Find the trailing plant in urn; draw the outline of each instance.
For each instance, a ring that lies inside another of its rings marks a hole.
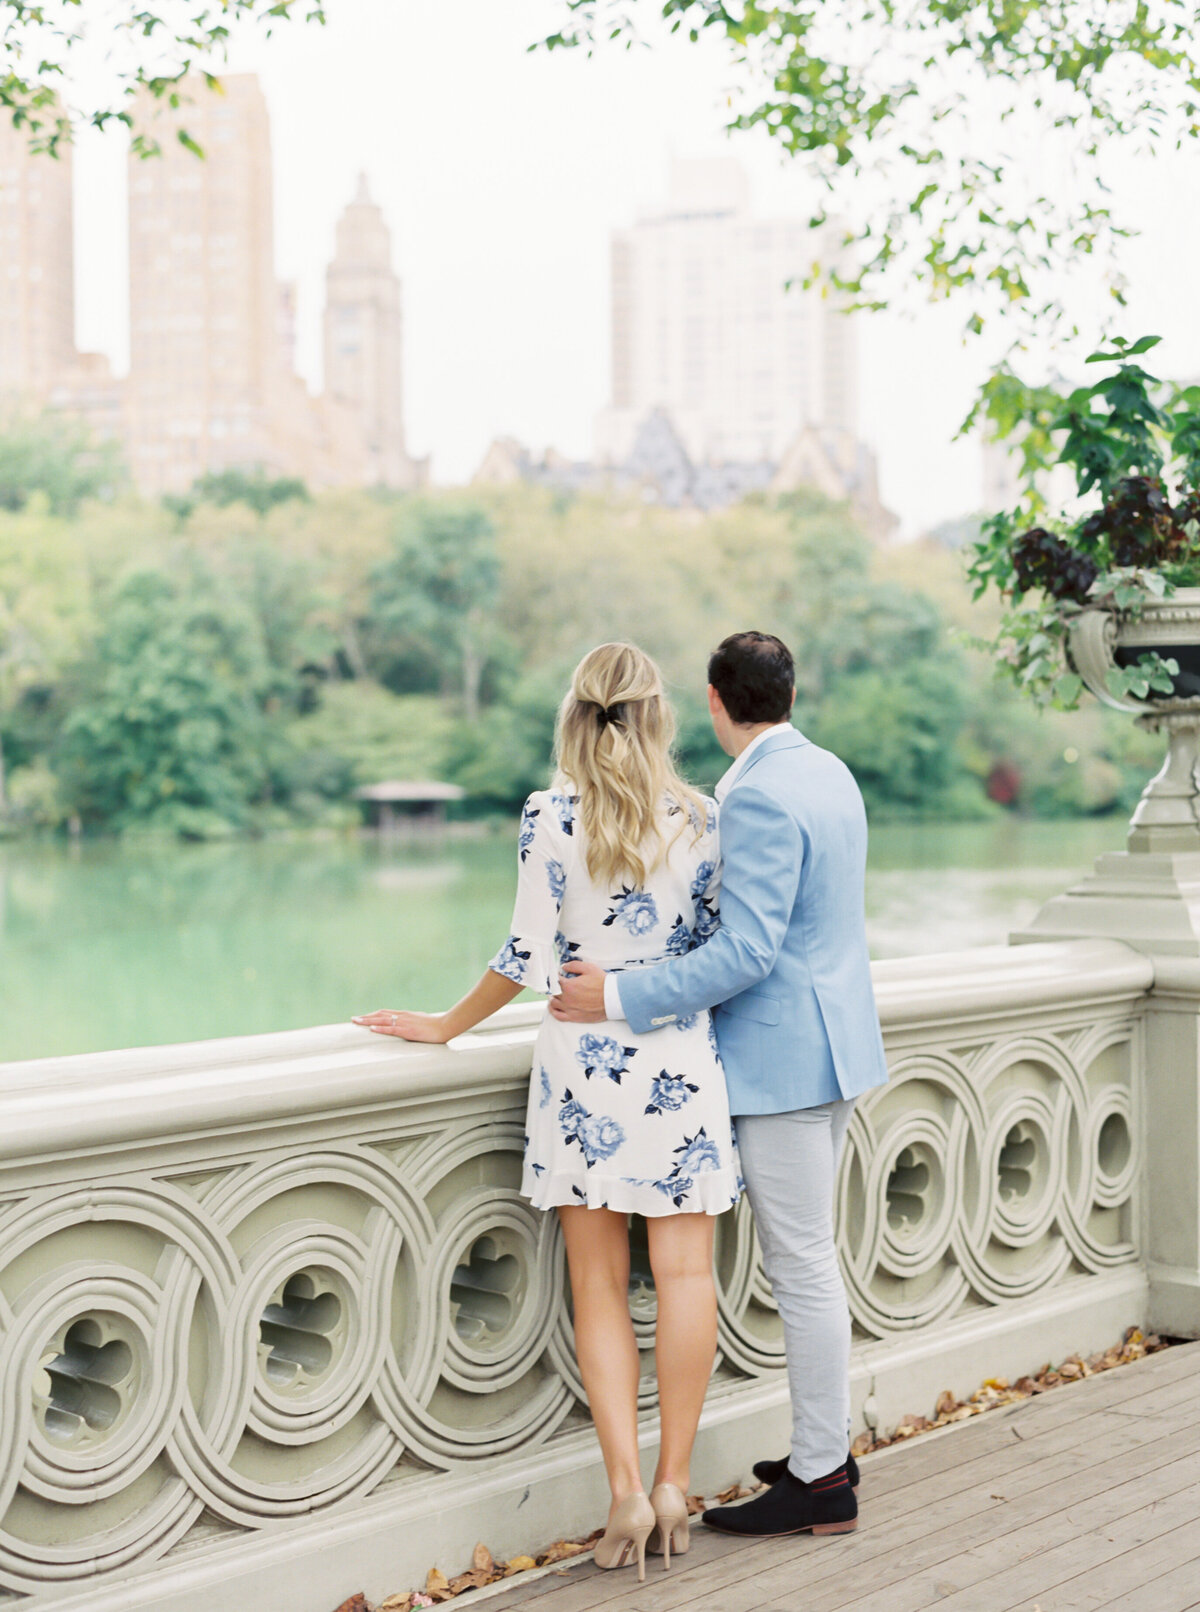
[[[990,421],[993,440],[1015,437],[1024,488],[1018,509],[989,515],[968,559],[976,599],[994,587],[1005,602],[999,629],[990,646],[1002,667],[1033,699],[1068,709],[1076,704],[1085,684],[1071,654],[1072,632],[1086,611],[1108,611],[1116,622],[1134,622],[1151,601],[1200,584],[1200,386],[1181,388],[1150,375],[1139,361],[1160,339],[1146,337],[1131,343],[1120,339],[1090,356],[1087,363],[1108,365],[1108,372],[1094,384],[1062,394],[1049,387],[1028,387],[1006,368],[989,379],[966,425]],[[1180,694],[1178,660],[1151,648],[1135,654],[1119,651],[1103,674],[1103,689],[1114,703]],[[1077,508],[1053,512],[1040,482],[1056,464],[1074,473]]]

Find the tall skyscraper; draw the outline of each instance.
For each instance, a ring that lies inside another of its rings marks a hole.
[[[67,145],[57,158],[31,151],[29,131],[15,128],[9,116],[0,117],[0,398],[40,404],[46,401],[57,379],[75,360],[71,150]]]
[[[335,254],[327,269],[324,326],[325,391],[332,398],[351,406],[361,418],[372,481],[395,487],[414,486],[419,474],[405,447],[403,402],[401,286],[393,268],[390,232],[380,209],[371,199],[366,177],[361,175],[356,194],[337,221]]]
[[[673,162],[668,202],[612,237],[612,405],[597,420],[597,456],[612,463],[626,458],[639,425],[655,407],[666,410],[695,463],[779,461],[799,429],[809,424],[853,438],[857,422],[854,319],[839,311],[838,299],[787,285],[802,279],[818,250],[803,219],[762,220],[752,216],[745,174],[735,159]]]
[[[286,380],[279,344],[279,297],[274,275],[270,130],[265,100],[253,75],[229,75],[216,95],[197,77],[183,82],[183,105],[173,109],[144,95],[137,108],[137,127],[159,141],[161,156],[130,161],[130,292],[131,298],[130,455],[136,483],[149,492],[186,489],[198,475],[232,466],[261,466],[271,474],[292,469],[282,461],[271,422]],[[203,161],[178,141],[182,128],[205,150]]]

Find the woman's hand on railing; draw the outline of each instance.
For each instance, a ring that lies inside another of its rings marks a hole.
[[[402,1011],[376,1010],[368,1014],[353,1017],[353,1022],[378,1034],[392,1036],[412,1042],[443,1044],[450,1040],[454,1031],[449,1027],[447,1014],[430,1014]]]

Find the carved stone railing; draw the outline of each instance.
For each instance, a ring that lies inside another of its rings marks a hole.
[[[403,1046],[348,1027],[0,1066],[0,1607],[189,1612],[241,1604],[326,1612],[357,1587],[374,1596],[417,1582],[432,1563],[456,1571],[478,1537],[507,1554],[595,1524],[605,1491],[576,1362],[558,1226],[519,1197],[525,1093],[540,1005],[517,1005],[448,1049]],[[858,1106],[838,1187],[840,1236],[856,1332],[855,1408],[869,1395],[883,1424],[997,1372],[1027,1371],[1058,1353],[1110,1344],[1128,1323],[1152,1319],[1144,1206],[1145,1021],[1153,1009],[1154,962],[1118,943],[1094,939],[882,964],[875,973],[893,1080]],[[720,1353],[696,1455],[695,1484],[712,1492],[785,1443],[786,1403],[779,1325],[745,1205],[719,1224]],[[645,1441],[653,1443],[653,1292],[642,1229],[635,1220],[631,1305],[644,1360]]]

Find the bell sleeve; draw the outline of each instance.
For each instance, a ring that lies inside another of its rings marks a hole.
[[[522,815],[519,842],[518,885],[510,936],[488,966],[490,970],[542,995],[560,995],[558,953],[555,942],[566,883],[566,841],[548,796],[536,793],[527,800]]]

